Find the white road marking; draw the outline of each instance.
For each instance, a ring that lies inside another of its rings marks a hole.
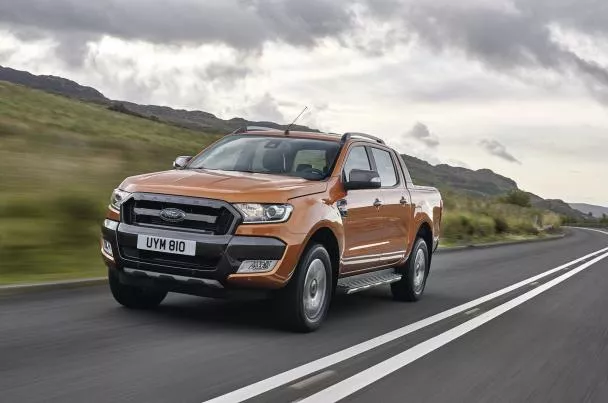
[[[601,230],[593,228],[579,227],[572,227],[570,228],[575,228],[577,229],[593,231],[605,234],[606,235],[608,235],[608,232],[606,231]]]
[[[207,401],[207,403],[232,403],[241,402],[259,395],[344,361],[426,327],[434,324],[452,316],[469,310],[481,304],[518,289],[570,266],[592,257],[608,251],[608,248],[604,248],[529,278],[497,291],[405,326],[329,355],[299,366],[220,396]]]
[[[476,313],[480,311],[480,308],[475,308],[470,310],[466,312],[465,311],[465,315],[471,315]]]
[[[300,401],[306,403],[325,403],[338,401],[375,382],[460,337],[507,312],[559,284],[596,263],[608,257],[608,253],[606,253],[563,274],[545,283],[537,288],[512,299],[464,323],[421,343],[334,385]]]
[[[330,370],[328,370],[321,373],[315,375],[311,377],[305,379],[297,383],[290,386],[290,388],[299,389],[304,389],[315,383],[332,376],[337,372]]]
[[[540,283],[538,281],[534,281],[536,282],[530,283],[530,286],[536,286]]]

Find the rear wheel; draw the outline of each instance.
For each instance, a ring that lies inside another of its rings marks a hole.
[[[119,281],[118,274],[113,270],[109,270],[108,274],[110,289],[115,300],[122,305],[128,308],[137,309],[149,309],[157,307],[164,299],[167,295],[167,291],[161,289],[149,287],[147,288],[134,286],[123,284]]]
[[[429,269],[430,260],[430,256],[427,244],[422,238],[418,238],[415,243],[412,253],[402,269],[403,278],[399,281],[391,284],[391,289],[393,297],[397,300],[404,301],[418,301],[422,296],[424,290]]]
[[[280,291],[276,302],[281,312],[282,317],[288,325],[296,331],[309,332],[318,329],[325,318],[328,310],[332,294],[332,274],[331,261],[327,251],[321,244],[313,244],[306,251],[302,257],[294,274],[288,285]]]

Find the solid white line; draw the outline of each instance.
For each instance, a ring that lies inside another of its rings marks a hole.
[[[574,228],[578,229],[585,230],[593,231],[605,234],[606,235],[608,235],[608,232],[606,231],[601,230],[593,228],[579,227],[571,227],[569,228]]]
[[[339,363],[416,331],[441,321],[452,316],[469,310],[481,304],[525,286],[531,283],[591,257],[606,252],[608,248],[604,248],[527,279],[497,291],[413,323],[353,346],[278,374],[207,401],[207,403],[230,403],[241,402],[259,395]]]
[[[328,370],[310,377],[290,386],[290,388],[299,389],[303,389],[308,387],[313,384],[318,382],[329,377],[333,376],[336,372],[331,370]]]
[[[483,314],[421,343],[334,385],[300,401],[306,403],[325,403],[338,401],[398,370],[409,364],[494,319],[559,284],[596,263],[608,257],[608,252],[536,288],[502,304]]]

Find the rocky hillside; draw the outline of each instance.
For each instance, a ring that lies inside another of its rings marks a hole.
[[[442,164],[434,166],[423,160],[407,155],[402,155],[411,174],[417,184],[433,186],[441,188],[450,188],[459,190],[477,196],[497,196],[518,188],[516,182],[509,178],[499,175],[488,169],[474,170]]]
[[[59,77],[42,75],[38,76],[27,72],[0,66],[0,80],[28,87],[85,101],[94,102],[108,105],[108,108],[114,111],[171,124],[190,129],[214,133],[225,133],[233,131],[240,127],[247,126],[263,126],[281,129],[285,130],[286,126],[272,122],[262,122],[250,121],[240,118],[235,118],[228,120],[221,119],[208,112],[180,110],[164,106],[146,105],[141,105],[129,102],[110,100],[100,92],[90,87],[83,86],[73,81]],[[295,125],[293,130],[310,131],[315,131],[305,126]]]
[[[0,80],[9,82],[52,93],[92,102],[105,103],[111,102],[102,93],[93,88],[89,87],[83,86],[73,81],[60,77],[43,75],[39,76],[34,75],[28,72],[22,71],[0,66]]]
[[[594,218],[601,218],[605,215],[608,215],[608,207],[594,205],[583,203],[569,203],[570,207],[571,207],[587,215],[591,214]]]

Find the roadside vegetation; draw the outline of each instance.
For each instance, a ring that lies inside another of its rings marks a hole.
[[[447,190],[442,193],[444,198],[443,237],[443,245],[446,246],[536,238],[554,234],[560,231],[561,219],[558,215],[552,212],[529,207],[529,201],[525,202],[525,192],[515,191],[505,197],[473,197],[460,194]]]
[[[0,81],[0,284],[101,276],[106,272],[99,256],[99,229],[111,191],[127,176],[145,172],[169,169],[174,158],[179,155],[193,155],[219,136],[184,129],[108,110],[104,106],[76,101]],[[561,222],[555,214],[533,209],[510,197],[482,198],[467,196],[448,190],[443,190],[445,200],[444,241],[446,245],[540,236],[546,228],[557,228]]]
[[[6,83],[0,81],[0,283],[39,281],[104,275],[105,270],[99,258],[99,226],[104,215],[111,191],[127,176],[145,172],[168,169],[177,155],[192,155],[218,137],[109,111],[100,105],[80,102]]]

